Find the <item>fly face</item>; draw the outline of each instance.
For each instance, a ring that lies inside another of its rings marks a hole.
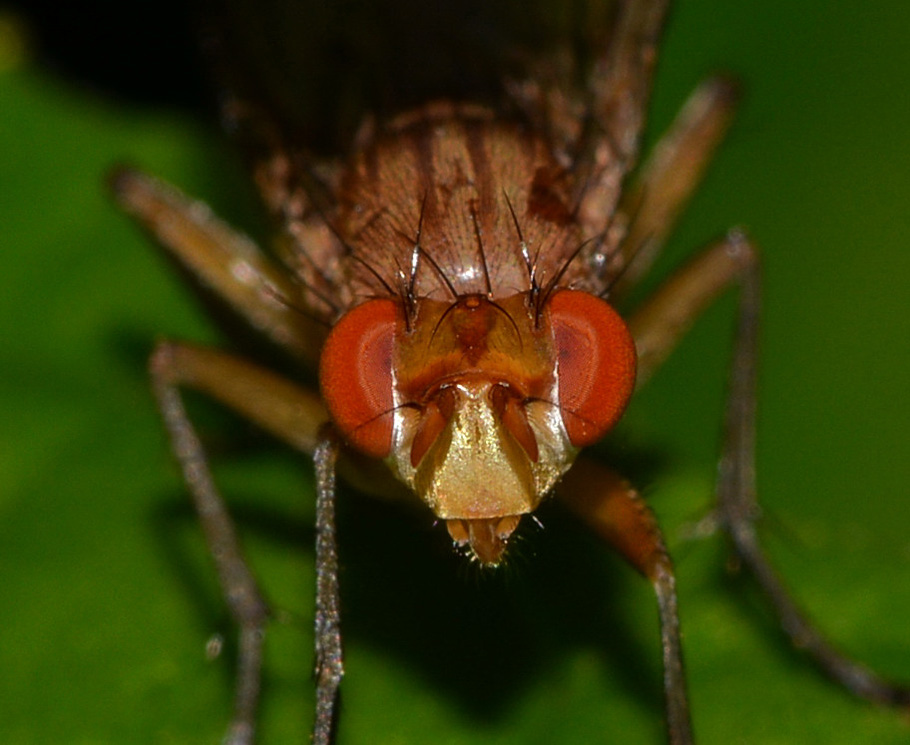
[[[634,385],[635,357],[633,341],[621,319],[604,302],[579,291],[563,290],[536,308],[529,291],[497,300],[470,294],[450,301],[420,300],[409,332],[401,306],[390,300],[371,300],[349,312],[334,328],[323,352],[321,374],[324,396],[338,428],[363,452],[386,459],[395,474],[417,494],[447,526],[459,544],[469,543],[476,557],[484,563],[499,563],[507,539],[523,514],[532,512],[572,463],[580,447],[598,438],[618,419]]]

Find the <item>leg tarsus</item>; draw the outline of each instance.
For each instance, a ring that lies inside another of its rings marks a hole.
[[[756,363],[758,356],[758,336],[760,301],[760,272],[757,262],[751,262],[742,276],[739,319],[731,369],[728,398],[724,427],[724,446],[719,466],[717,500],[719,520],[732,541],[737,556],[750,571],[773,605],[783,629],[795,646],[810,655],[825,673],[857,696],[877,703],[906,707],[910,706],[910,688],[891,683],[833,647],[796,604],[760,546],[754,523],[760,512],[757,497],[755,470]]]
[[[667,724],[672,745],[691,745],[694,741],[692,731],[681,645],[675,578],[668,555],[664,553],[664,561],[658,562],[651,579],[657,596],[660,621],[666,703]]]
[[[321,430],[315,423],[325,419],[324,411],[317,398],[293,384],[247,362],[214,350],[162,341],[149,361],[154,390],[216,567],[225,600],[240,631],[234,716],[224,742],[234,745],[252,745],[255,732],[255,719],[260,690],[263,639],[268,612],[255,580],[242,555],[231,518],[212,480],[202,446],[187,416],[177,387],[184,386],[206,393],[297,448],[314,452],[317,487],[316,520],[317,543],[316,548],[317,584],[315,627],[317,698],[313,740],[316,745],[328,745],[333,741],[340,681],[343,676],[337,550],[335,530],[335,469],[340,446],[329,428]]]
[[[232,617],[240,629],[236,688],[233,718],[225,739],[232,745],[252,745],[255,734],[255,721],[261,685],[262,641],[268,619],[268,610],[257,583],[244,558],[232,520],[211,476],[203,449],[184,408],[170,362],[168,345],[161,344],[151,358],[150,367],[154,391],[176,455],[186,482],[217,572],[223,595]]]
[[[263,659],[264,624],[252,620],[242,626],[239,635],[239,645],[237,683],[234,706],[234,717],[224,741],[224,745],[251,745],[255,738],[255,724],[261,685],[261,671]]]
[[[340,625],[340,602],[338,578],[338,563],[335,522],[335,468],[339,446],[329,431],[321,440],[314,455],[317,486],[316,524],[317,532],[316,560],[317,568],[317,585],[315,631],[316,676],[317,680],[316,712],[312,740],[315,745],[328,745],[333,742],[337,715],[339,686],[344,673]]]
[[[638,571],[652,582],[657,598],[661,633],[667,725],[670,745],[690,745],[694,742],[691,725],[682,653],[675,582],[672,564],[654,516],[629,483],[617,473],[582,457],[570,469],[560,486],[560,494],[564,502]]]

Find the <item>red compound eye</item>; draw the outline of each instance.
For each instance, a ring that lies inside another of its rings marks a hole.
[[[636,369],[636,355],[634,341],[624,321],[608,303],[586,292],[571,290],[563,290],[555,294],[549,302],[549,312],[557,353],[559,400],[563,421],[571,443],[577,447],[584,447],[597,441],[618,421],[634,389]]]
[[[393,418],[392,364],[393,344],[400,313],[397,304],[391,300],[369,300],[346,313],[332,329],[322,350],[319,373],[322,395],[333,421],[344,438],[359,451],[376,458],[385,458],[391,450]]]

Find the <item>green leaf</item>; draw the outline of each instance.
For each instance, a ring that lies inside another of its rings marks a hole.
[[[0,371],[0,741],[12,743],[215,743],[222,734],[231,705],[232,635],[199,533],[169,454],[146,384],[145,357],[159,334],[216,342],[216,334],[147,241],[116,211],[102,189],[103,173],[116,161],[137,163],[211,202],[231,220],[250,193],[214,131],[175,113],[132,108],[88,93],[29,65],[0,72]],[[883,672],[910,681],[910,575],[908,423],[910,179],[907,17],[903,4],[737,4],[692,0],[676,7],[660,64],[651,141],[702,75],[720,66],[742,75],[748,92],[740,118],[657,273],[665,275],[698,246],[733,225],[745,225],[765,250],[765,294],[758,467],[768,544],[790,587],[837,644]],[[347,667],[339,743],[659,743],[663,738],[656,614],[649,588],[571,521],[548,509],[543,532],[528,531],[512,566],[491,576],[462,566],[427,516],[344,494],[341,529]],[[896,713],[851,699],[790,648],[748,580],[726,574],[723,539],[682,540],[682,525],[709,509],[733,306],[729,298],[712,309],[632,408],[616,442],[620,461],[655,463],[634,471],[667,529],[676,558],[696,732],[703,743],[896,743],[908,740],[907,723]],[[231,419],[223,436],[211,421],[205,428],[222,485],[278,617],[270,630],[261,742],[306,742],[311,714],[312,474],[306,460],[257,438]],[[225,654],[207,661],[206,644],[218,633],[226,637]]]

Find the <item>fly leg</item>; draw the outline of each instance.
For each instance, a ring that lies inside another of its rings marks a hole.
[[[657,45],[668,6],[668,0],[643,0],[621,3],[610,35],[593,64],[586,90],[591,125],[583,135],[576,165],[583,185],[577,209],[578,217],[587,234],[596,235],[608,225],[617,205],[625,175],[631,171],[637,161],[640,142],[657,54]]]
[[[693,741],[682,656],[674,572],[662,536],[654,516],[629,483],[613,471],[583,457],[577,461],[566,475],[559,488],[561,499],[635,568],[651,582],[657,595],[663,655],[664,684],[668,732],[671,745],[689,745]]]
[[[223,300],[253,328],[261,332],[293,356],[313,365],[326,327],[301,313],[301,287],[290,279],[290,273],[267,257],[252,240],[217,218],[205,204],[191,199],[175,188],[138,171],[119,167],[110,177],[111,188],[120,206],[156,238],[161,247],[202,286]]]
[[[187,415],[178,389],[189,387],[213,397],[301,451],[314,455],[317,473],[317,590],[316,607],[317,711],[313,742],[328,744],[331,740],[338,686],[343,673],[338,608],[337,558],[334,521],[334,472],[337,448],[331,436],[320,434],[320,427],[329,419],[319,397],[256,365],[214,350],[183,344],[160,342],[149,363],[154,391],[215,565],[223,594],[240,634],[234,713],[225,741],[231,745],[251,745],[255,735],[255,719],[260,691],[263,637],[268,613],[261,591],[244,558],[232,520],[212,478],[201,443]],[[248,322],[304,362],[312,362],[326,329],[296,311],[301,289],[250,240],[213,216],[205,205],[193,201],[174,188],[133,170],[121,169],[112,175],[111,185],[120,204],[157,238],[170,255],[205,287],[223,299]]]
[[[316,470],[317,492],[316,517],[317,541],[316,549],[317,589],[315,623],[316,675],[317,682],[316,709],[312,741],[316,745],[330,745],[334,739],[339,687],[344,673],[340,621],[340,603],[336,533],[335,526],[335,468],[339,447],[327,426],[314,455]]]
[[[660,366],[698,317],[723,291],[740,278],[751,273],[757,273],[757,258],[756,249],[741,231],[733,230],[724,238],[710,245],[681,268],[653,293],[628,319],[628,325],[634,339],[638,356],[637,386],[643,385]]]
[[[717,489],[717,508],[719,521],[732,540],[737,556],[750,571],[773,605],[783,629],[795,646],[809,654],[827,675],[857,696],[881,704],[910,707],[910,687],[894,684],[834,648],[799,607],[769,561],[758,541],[755,522],[760,512],[755,481],[755,436],[756,373],[760,296],[760,276],[754,265],[742,278],[740,312],[730,377],[728,399],[724,424],[724,444],[720,462]]]
[[[610,295],[621,295],[647,273],[679,216],[702,179],[714,153],[730,126],[739,96],[736,83],[725,76],[714,76],[703,81],[689,97],[671,125],[652,149],[647,159],[630,184],[622,193],[619,212],[629,222],[622,246],[622,274],[610,288]]]
[[[343,674],[340,626],[334,511],[336,442],[321,426],[327,419],[319,397],[262,368],[216,350],[169,342],[159,343],[150,364],[154,390],[218,573],[221,589],[240,634],[234,714],[225,742],[231,745],[250,745],[254,741],[256,713],[260,689],[263,639],[268,613],[261,591],[244,558],[232,520],[212,478],[201,444],[187,415],[178,390],[180,386],[204,392],[300,450],[314,454],[317,480],[317,559],[316,636],[317,709],[313,741],[319,745],[331,743],[339,684]]]
[[[561,498],[635,568],[651,581],[657,595],[663,654],[665,700],[670,745],[685,745],[694,742],[691,725],[682,656],[674,574],[664,541],[653,515],[631,486],[617,474],[582,457],[570,469],[560,486]],[[672,350],[687,328],[707,305],[735,279],[753,266],[755,259],[751,245],[738,233],[707,248],[664,285],[628,321],[639,354],[639,380],[647,379]]]
[[[629,323],[639,355],[639,385],[647,380],[669,354],[701,311],[722,291],[736,281],[740,284],[740,306],[736,341],[731,368],[729,391],[717,488],[717,511],[719,522],[729,535],[739,558],[752,573],[773,605],[785,632],[798,648],[805,649],[826,673],[855,694],[876,702],[902,706],[910,706],[910,689],[888,682],[833,648],[796,605],[759,545],[754,523],[759,512],[755,482],[754,450],[757,344],[760,297],[760,277],[756,249],[740,231],[733,231],[724,239],[710,246],[668,280],[631,318]]]
[[[268,611],[260,589],[243,556],[232,520],[211,476],[201,444],[188,417],[177,387],[181,377],[180,366],[169,345],[163,344],[157,349],[150,362],[153,386],[163,418],[212,556],[214,560],[222,591],[232,617],[240,630],[234,714],[224,741],[232,745],[251,745],[255,735],[255,721],[261,685],[262,647]]]

